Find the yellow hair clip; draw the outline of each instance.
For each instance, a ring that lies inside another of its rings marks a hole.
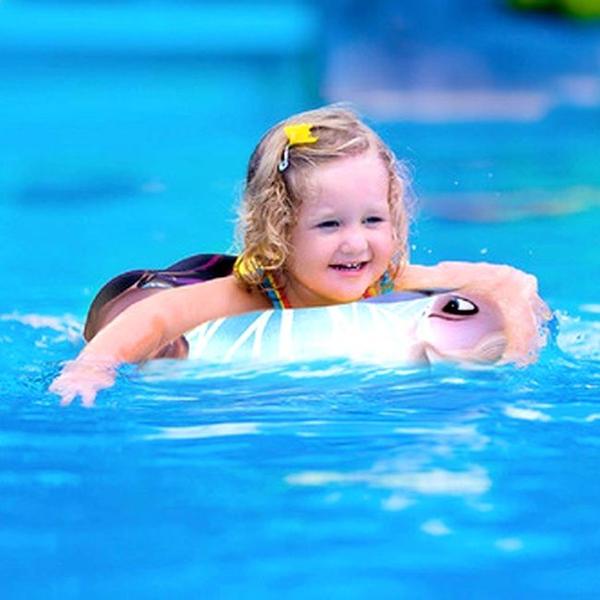
[[[288,139],[288,145],[291,146],[302,144],[311,144],[317,142],[319,138],[311,134],[312,125],[305,123],[299,123],[299,124],[284,126],[284,132]]]
[[[282,158],[278,166],[278,170],[281,172],[285,171],[289,165],[289,148],[296,145],[305,144],[312,144],[318,141],[319,138],[311,134],[312,125],[305,123],[301,123],[297,124],[284,126],[284,132],[288,140],[283,152]]]

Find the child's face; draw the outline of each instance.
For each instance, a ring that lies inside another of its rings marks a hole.
[[[373,150],[360,155],[332,161],[311,171],[306,193],[299,209],[297,223],[291,233],[292,252],[287,262],[286,293],[293,306],[310,306],[352,301],[360,298],[369,286],[379,279],[389,265],[394,249],[393,230],[388,202],[389,176],[382,161]]]

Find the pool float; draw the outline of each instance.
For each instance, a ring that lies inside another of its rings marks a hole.
[[[504,321],[498,306],[482,296],[459,294],[441,290],[417,290],[400,292],[347,304],[316,308],[304,308],[281,311],[267,310],[207,322],[162,348],[154,357],[159,358],[196,358],[211,362],[225,362],[243,360],[262,362],[339,358],[408,364],[431,362],[438,359],[489,363],[501,361],[506,344]],[[88,341],[120,312],[137,301],[168,288],[191,284],[229,275],[236,257],[229,255],[200,254],[187,258],[161,270],[134,270],[119,275],[103,286],[90,307],[84,330],[84,337]]]
[[[363,363],[390,364],[396,366],[415,366],[441,362],[496,363],[501,361],[507,343],[502,316],[495,305],[480,298],[471,298],[451,292],[435,291],[399,292],[350,303],[321,307],[260,311],[206,322],[186,334],[188,358],[210,363],[262,364],[333,359],[345,359]]]

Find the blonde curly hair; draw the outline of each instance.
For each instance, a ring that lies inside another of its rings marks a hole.
[[[391,150],[374,131],[364,124],[354,112],[344,107],[333,105],[297,114],[275,125],[263,136],[250,158],[238,224],[237,237],[243,248],[238,261],[243,267],[234,271],[238,280],[249,286],[260,285],[266,272],[281,276],[291,251],[290,238],[302,200],[302,193],[310,176],[310,170],[335,159],[359,155],[374,148],[382,160],[389,175],[389,187],[388,198],[396,248],[391,264],[393,278],[403,269],[408,259],[407,243],[409,212],[405,197],[409,183],[406,167],[398,161]],[[283,127],[306,122],[311,126],[311,133],[319,138],[316,143],[295,145],[289,148],[289,166],[281,173],[278,168],[288,141]]]

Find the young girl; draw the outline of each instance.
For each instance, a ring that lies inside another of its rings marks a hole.
[[[244,246],[231,275],[203,283],[165,290],[135,303],[117,316],[93,338],[74,362],[67,364],[50,388],[66,405],[79,395],[84,405],[91,405],[98,390],[113,385],[117,365],[126,362],[139,362],[158,357],[163,348],[203,322],[221,317],[270,308],[308,307],[347,302],[405,287],[457,286],[456,273],[446,271],[449,266],[410,268],[407,264],[408,213],[405,201],[406,179],[392,152],[373,131],[348,110],[335,106],[302,113],[276,125],[265,134],[250,158],[240,221]],[[465,281],[481,279],[482,270],[493,274],[497,268],[489,265],[464,265],[461,277]],[[519,287],[519,272],[509,269],[514,282],[504,279],[504,288]]]

